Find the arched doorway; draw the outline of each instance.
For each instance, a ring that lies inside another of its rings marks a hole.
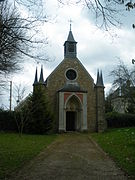
[[[70,97],[69,98],[66,103],[66,113],[65,111],[66,115],[66,131],[73,131],[80,130],[81,128],[82,107],[81,103],[78,97],[74,95],[73,95]]]
[[[67,111],[66,114],[66,131],[75,131],[76,129],[77,113],[76,111]]]
[[[87,93],[85,92],[69,92],[65,91],[67,92],[59,92],[59,125],[58,123],[59,132],[72,131],[86,131],[87,129]]]

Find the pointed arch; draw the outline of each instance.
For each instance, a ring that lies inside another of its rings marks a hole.
[[[81,94],[77,92],[71,92],[67,94],[67,92],[59,92],[59,129],[60,133],[62,131],[82,131],[87,130],[87,93],[81,93]],[[66,97],[64,96],[66,93]]]
[[[65,121],[66,131],[74,131],[79,130],[81,129],[82,113],[82,104],[80,98],[74,93],[68,97],[65,103]]]
[[[73,100],[74,104],[75,102],[77,106],[77,103],[79,107],[77,107],[81,109],[82,107],[82,103],[80,98],[75,94],[72,94],[66,99],[64,107],[66,109],[67,108],[67,104],[71,101]]]

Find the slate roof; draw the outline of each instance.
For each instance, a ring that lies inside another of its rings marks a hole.
[[[77,84],[73,84],[67,83],[69,84],[66,84],[63,86],[64,87],[57,91],[60,92],[82,92],[87,93],[87,90],[85,90],[82,88]]]
[[[43,72],[43,66],[41,66],[41,71],[39,81],[40,82],[44,83]]]
[[[73,35],[71,30],[70,29],[67,40],[69,42],[76,42],[74,39]]]
[[[37,70],[37,66],[36,68],[35,77],[33,85],[37,84],[38,83],[38,79]]]
[[[99,74],[99,69],[97,75],[97,79],[96,86],[99,87],[104,87],[103,79],[102,74],[102,70]]]

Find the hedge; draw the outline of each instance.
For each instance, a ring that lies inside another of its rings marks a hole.
[[[0,111],[0,131],[17,131],[17,127],[16,123],[14,119],[14,112],[13,111],[9,112],[11,111]]]
[[[131,127],[135,126],[135,114],[124,114],[113,112],[108,112],[110,113],[106,113],[106,119],[108,127],[109,128],[114,128],[127,127]],[[0,131],[12,131],[17,132],[18,130],[14,117],[14,112],[6,111],[0,111]]]
[[[33,121],[30,119],[29,118],[26,124],[25,122],[22,126],[21,124],[22,120],[21,122],[22,113],[13,111],[5,111],[0,109],[0,131],[9,132],[15,132],[31,134],[48,134],[53,133],[53,130],[51,128],[49,129],[49,125],[48,126],[45,124],[49,123],[48,124],[50,123],[51,120],[50,120],[49,116],[43,121],[39,120],[41,119],[37,117],[38,118],[34,121]],[[46,128],[48,128],[49,130],[47,132]],[[18,123],[18,127],[17,125]]]
[[[108,112],[110,113],[106,113],[106,119],[108,127],[113,128],[127,127],[131,127],[135,126],[135,114],[124,114],[113,112]]]

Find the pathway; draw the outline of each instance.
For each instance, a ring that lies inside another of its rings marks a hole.
[[[88,139],[88,135],[84,134],[74,133],[76,134],[68,133],[59,136],[57,140],[53,143],[43,152],[28,165],[17,174],[13,179],[16,180],[125,180],[127,179],[123,172],[119,169],[111,159],[89,138]]]

